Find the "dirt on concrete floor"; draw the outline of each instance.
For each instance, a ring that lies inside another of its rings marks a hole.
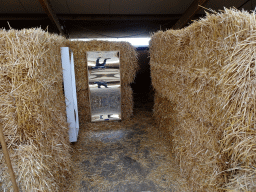
[[[134,115],[130,120],[118,122],[108,122],[86,123],[80,126],[79,138],[77,143],[73,144],[73,153],[72,155],[74,167],[74,172],[69,191],[76,192],[166,192],[174,191],[175,187],[174,178],[177,171],[168,145],[159,137],[153,120],[151,110],[135,109]]]

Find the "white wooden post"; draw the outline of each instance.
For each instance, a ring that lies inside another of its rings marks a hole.
[[[67,121],[69,124],[69,141],[72,142],[76,142],[77,140],[79,128],[79,122],[78,113],[77,102],[76,87],[75,76],[74,63],[73,54],[71,51],[71,59],[70,56],[70,52],[69,47],[61,47],[61,54],[63,73],[64,90],[65,94],[66,109],[67,117]]]

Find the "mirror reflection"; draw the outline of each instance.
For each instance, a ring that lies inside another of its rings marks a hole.
[[[88,79],[90,95],[91,115],[91,121],[121,120],[121,94],[120,71],[120,66],[119,51],[101,51],[99,52],[87,52]]]

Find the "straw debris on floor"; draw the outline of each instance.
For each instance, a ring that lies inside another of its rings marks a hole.
[[[66,46],[66,39],[57,35],[50,34],[40,29],[26,29],[22,30],[0,30],[0,122],[3,126],[3,130],[18,184],[21,191],[64,191],[68,182],[68,179],[71,174],[71,163],[70,148],[68,136],[68,127],[66,117],[66,108],[62,85],[63,81],[60,48],[62,46]],[[11,183],[3,155],[0,155],[0,164],[2,188],[5,191],[12,191]]]
[[[171,139],[172,150],[176,157],[176,161],[180,164],[180,177],[185,178],[189,191],[219,191],[223,190],[244,191],[255,191],[256,174],[256,136],[255,118],[256,60],[256,21],[254,12],[250,13],[233,9],[226,9],[219,13],[211,14],[207,13],[206,17],[194,22],[189,26],[180,30],[169,30],[165,32],[159,31],[152,38],[150,45],[150,59],[152,83],[157,93],[157,97],[155,105],[155,117],[161,124],[160,128],[163,134],[170,135]]]
[[[134,80],[136,73],[138,69],[137,54],[134,47],[130,43],[126,42],[120,42],[98,41],[95,40],[91,41],[69,41],[68,45],[74,54],[75,71],[76,77],[77,92],[79,111],[79,117],[82,121],[80,122],[83,123],[90,120],[89,96],[88,85],[87,59],[86,52],[89,51],[120,51],[120,62],[121,84],[121,95],[122,93],[121,103],[122,119],[128,119],[132,115],[133,111],[133,99],[132,90],[130,85]]]
[[[113,192],[150,191],[154,192],[161,191],[172,191],[177,188],[174,181],[178,170],[173,163],[173,158],[167,149],[167,145],[159,137],[152,118],[152,112],[139,109],[135,109],[134,115],[131,119],[120,122],[108,122],[90,123],[88,122],[84,125],[86,129],[81,128],[80,135],[80,140],[74,146],[72,158],[75,164],[75,173],[70,186],[69,191],[94,192]],[[174,173],[171,176],[170,172]]]

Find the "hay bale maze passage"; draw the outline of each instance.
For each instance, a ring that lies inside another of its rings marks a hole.
[[[155,117],[162,119],[161,115],[166,117],[161,130],[167,135],[171,135],[172,150],[176,156],[176,160],[180,165],[180,176],[186,179],[189,191],[220,191],[224,190],[243,191],[256,191],[256,185],[256,136],[255,116],[256,66],[256,25],[255,14],[231,9],[226,9],[220,13],[209,14],[204,18],[196,21],[186,28],[179,30],[169,30],[165,32],[157,32],[152,38],[150,47],[151,62],[150,60],[152,82],[158,96],[155,106]],[[168,110],[160,108],[165,102],[170,108],[169,112],[175,114],[176,123],[174,127],[172,119],[174,115],[166,116]]]
[[[130,85],[134,80],[136,73],[138,69],[137,54],[133,46],[126,42],[120,42],[98,41],[95,40],[86,42],[84,41],[69,41],[68,45],[74,54],[74,58],[76,79],[77,91],[79,114],[80,124],[90,120],[90,110],[88,84],[87,61],[86,51],[120,51],[120,62],[121,84],[121,88],[122,98],[121,103],[122,119],[128,119],[132,115],[133,111],[133,99],[132,90]]]
[[[64,191],[67,180],[70,175],[70,169],[71,163],[69,150],[68,127],[66,120],[66,108],[62,85],[62,67],[61,62],[60,47],[65,45],[66,39],[56,35],[52,35],[39,29],[0,31],[0,122],[3,126],[3,130],[9,151],[17,182],[21,191]],[[2,189],[6,191],[12,190],[11,182],[9,176],[5,160],[1,154],[0,164]]]

